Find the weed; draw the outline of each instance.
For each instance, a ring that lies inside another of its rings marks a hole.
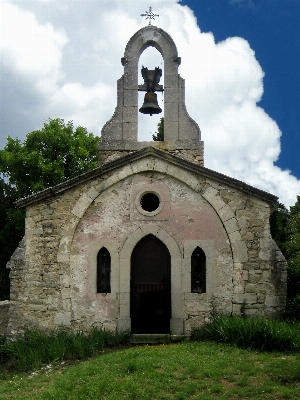
[[[96,354],[102,351],[104,347],[116,347],[126,344],[129,339],[129,332],[117,332],[114,333],[100,329],[96,327],[92,327],[90,331],[86,333],[81,331],[71,332],[64,329],[59,329],[50,333],[46,334],[37,329],[31,330],[26,330],[24,336],[13,340],[1,340],[0,345],[0,364],[10,364],[10,368],[15,368],[19,370],[27,370],[41,367],[44,364],[48,364],[58,360],[70,360],[87,358]]]
[[[262,318],[243,318],[239,316],[228,316],[220,315],[214,317],[211,323],[200,329],[194,330],[191,338],[195,341],[211,340],[219,342],[234,344],[242,348],[256,349],[262,351],[291,351],[300,349],[300,344],[299,323],[289,323],[277,320],[270,320]]]

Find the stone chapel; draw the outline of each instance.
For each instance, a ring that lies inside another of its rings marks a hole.
[[[199,127],[189,115],[185,106],[184,80],[177,74],[180,61],[175,43],[167,32],[150,24],[136,32],[129,41],[121,60],[125,74],[118,80],[116,109],[110,120],[104,125],[99,146],[99,164],[96,169],[19,201],[16,205],[26,209],[26,229],[25,236],[9,262],[11,285],[11,297],[7,333],[11,335],[22,333],[25,327],[38,327],[44,330],[52,330],[62,325],[73,330],[86,330],[95,325],[112,330],[128,330],[132,333],[186,335],[209,320],[212,304],[221,313],[271,317],[275,315],[284,307],[286,292],[286,262],[270,234],[269,217],[277,200],[275,196],[204,167],[203,144]],[[151,70],[143,85],[139,85],[140,75],[138,64],[141,53],[149,46],[155,47],[162,55],[164,62],[164,141],[139,142],[137,138],[138,126],[138,90],[154,92],[162,87],[157,76],[150,82]]]

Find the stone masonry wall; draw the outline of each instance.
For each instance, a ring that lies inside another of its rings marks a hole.
[[[6,335],[7,333],[7,328],[9,317],[9,301],[7,300],[0,302],[0,335]]]
[[[72,296],[77,296],[76,291],[83,283],[76,280],[83,276],[74,275],[70,265],[76,265],[80,252],[72,253],[74,236],[90,207],[96,204],[102,208],[101,198],[102,194],[115,191],[121,194],[126,185],[130,185],[131,177],[141,176],[159,183],[166,179],[178,182],[178,193],[186,187],[194,197],[203,198],[203,202],[213,209],[220,221],[228,238],[228,249],[224,252],[211,253],[217,264],[222,265],[222,258],[232,261],[230,280],[232,284],[232,292],[225,299],[214,290],[214,298],[205,298],[202,302],[203,295],[192,296],[183,284],[179,305],[182,309],[179,314],[184,318],[185,333],[189,333],[192,328],[208,320],[213,299],[221,311],[237,314],[272,316],[283,308],[286,291],[286,263],[270,234],[269,224],[270,206],[264,201],[229,185],[223,184],[184,169],[180,166],[152,156],[147,156],[101,176],[96,177],[58,194],[45,201],[29,205],[27,209],[25,238],[17,249],[8,265],[11,270],[11,294],[10,317],[8,332],[13,335],[22,333],[26,326],[39,326],[43,329],[53,329],[63,324],[73,329],[86,329],[94,322],[112,329],[117,326],[118,317],[128,305],[122,305],[122,288],[116,286],[115,296],[103,297],[99,304],[103,309],[103,319],[90,313],[87,325],[83,319],[77,320]],[[193,242],[175,238],[180,252],[175,252],[181,273],[180,281],[188,280],[188,275],[184,253],[192,248]],[[151,219],[143,221],[144,228],[137,228],[142,236],[144,230],[159,235],[159,229]],[[114,251],[114,256],[121,272],[122,260],[122,242]],[[160,238],[171,246],[172,241],[162,232]],[[191,220],[186,212],[186,226],[187,232]],[[128,215],[123,214],[124,221],[128,221]],[[111,215],[115,214],[112,202]],[[138,238],[137,234],[133,232],[133,237]],[[87,240],[86,249],[90,245]],[[108,219],[106,225],[111,225]]]
[[[145,144],[150,144],[154,147],[161,149],[166,152],[173,155],[197,165],[204,166],[204,156],[203,147],[199,141],[199,148],[191,149],[177,149],[169,148],[168,144],[162,141],[163,142],[145,142]],[[100,166],[107,163],[111,162],[127,155],[133,153],[138,150],[100,150],[98,153],[98,165]],[[144,142],[139,142],[140,147],[142,148]]]

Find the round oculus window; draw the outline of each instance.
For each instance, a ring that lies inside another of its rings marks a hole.
[[[142,209],[147,212],[153,212],[158,209],[160,204],[160,200],[158,196],[154,193],[151,192],[143,194],[140,200],[140,204]]]

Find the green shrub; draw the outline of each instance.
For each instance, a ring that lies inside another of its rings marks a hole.
[[[117,332],[114,333],[93,327],[89,332],[85,333],[81,331],[71,332],[64,329],[59,329],[48,334],[44,334],[38,329],[25,331],[24,337],[12,340],[0,338],[0,363],[6,363],[9,361],[12,367],[22,370],[33,369],[58,360],[62,360],[83,359],[94,355],[101,351],[106,347],[116,347],[127,344],[129,339],[129,332]]]
[[[270,320],[262,318],[243,318],[239,316],[225,316],[221,315],[213,318],[212,322],[200,329],[197,329],[192,332],[191,340],[198,341],[208,340],[225,343],[235,344],[239,347],[244,348],[254,349],[262,351],[288,351],[300,349],[300,323],[291,323],[275,320]]]

